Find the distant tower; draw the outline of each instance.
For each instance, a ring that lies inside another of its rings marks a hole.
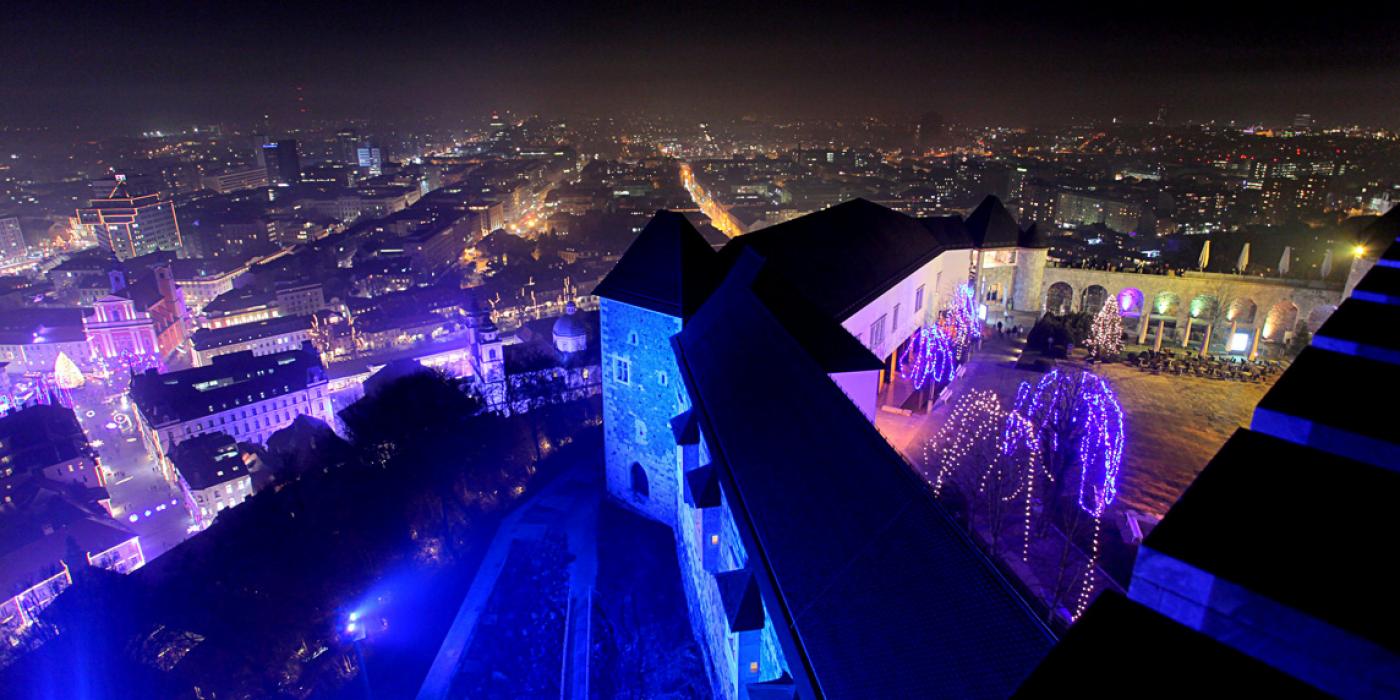
[[[262,148],[263,158],[266,165],[269,183],[275,185],[293,185],[300,182],[300,160],[297,140],[285,139],[272,143],[264,144]]]
[[[703,300],[711,285],[717,254],[683,215],[661,210],[645,228],[594,293],[600,298],[600,327],[606,475],[608,491],[616,499],[650,517],[674,527],[682,493],[682,454],[671,431],[671,420],[687,410],[689,402],[670,341]]]

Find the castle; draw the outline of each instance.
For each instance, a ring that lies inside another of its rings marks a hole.
[[[896,696],[937,690],[959,698],[1007,696],[1049,648],[1051,636],[992,565],[934,501],[926,487],[872,425],[880,388],[894,377],[896,350],[972,277],[998,285],[1013,309],[1037,312],[1046,252],[1033,227],[1023,231],[994,197],[967,217],[916,219],[866,201],[855,200],[734,239],[716,252],[679,213],[659,212],[595,291],[600,300],[607,489],[617,500],[673,529],[694,630],[708,657],[712,687],[723,698]]]
[[[1051,697],[1144,687],[1165,697],[1205,691],[1231,695],[1385,697],[1400,691],[1396,606],[1382,564],[1397,531],[1388,505],[1400,490],[1400,459],[1390,414],[1338,395],[1338,387],[1359,387],[1380,402],[1398,390],[1396,334],[1380,331],[1400,323],[1400,243],[1391,245],[1330,317],[1320,314],[1317,337],[1258,405],[1251,426],[1236,433],[1142,545],[1127,596],[1107,591],[1058,643],[872,424],[882,387],[893,380],[898,347],[965,282],[1019,323],[1041,312],[1047,254],[1033,226],[1023,231],[993,197],[966,218],[915,219],[860,199],[733,239],[717,252],[679,214],[659,211],[596,291],[599,299],[607,489],[616,500],[673,528],[693,630],[707,657],[712,689],[721,698],[920,697]],[[1388,241],[1400,235],[1399,209],[1377,223]],[[1284,503],[1306,505],[1294,517],[1277,518]],[[1150,318],[1161,336],[1165,311]]]

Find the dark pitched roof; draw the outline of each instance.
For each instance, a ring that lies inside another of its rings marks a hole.
[[[673,341],[681,370],[761,589],[790,665],[802,685],[827,697],[890,697],[907,696],[1006,697],[1049,648],[1051,636],[996,569],[934,500],[929,489],[744,282],[743,274],[727,279]]]
[[[978,247],[1013,247],[1019,244],[1022,232],[1016,222],[998,198],[989,194],[968,217],[965,224],[973,240]]]
[[[1399,532],[1391,506],[1400,488],[1400,474],[1244,429],[1234,433],[1144,542],[1144,546],[1235,583],[1278,602],[1392,649],[1400,647],[1400,627],[1395,604],[1377,605],[1394,597],[1387,559],[1374,555],[1389,548]],[[1282,503],[1306,503],[1308,507],[1279,512]]]
[[[943,250],[939,237],[919,220],[863,199],[856,199],[735,238],[720,252],[727,262],[733,262],[742,250],[749,249],[757,253],[800,294],[830,318],[843,319],[926,263]]]
[[[824,315],[811,303],[794,290],[781,276],[768,270],[752,251],[744,251],[731,274],[745,274],[739,267],[748,265],[754,277],[751,289],[784,327],[828,373],[880,370],[884,368],[883,362],[858,340],[832,319]]]
[[[700,305],[713,287],[717,275],[715,251],[683,215],[660,209],[645,227],[608,275],[594,290],[595,295],[674,316],[689,317]]]
[[[764,607],[755,577],[751,569],[740,569],[716,574],[717,584],[731,633],[762,629],[765,623]]]
[[[1134,688],[1151,697],[1327,697],[1315,689],[1206,636],[1170,620],[1113,592],[1104,592],[1067,633],[1017,692],[1016,697],[1047,698],[1121,693],[1129,696]]]

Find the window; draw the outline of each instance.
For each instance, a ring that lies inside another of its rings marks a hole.
[[[649,486],[647,474],[644,469],[638,462],[634,462],[631,466],[631,488],[634,495],[643,498],[649,497]]]
[[[921,285],[915,290],[914,305],[913,307],[916,312],[922,309],[925,291],[925,285]]]
[[[886,321],[886,316],[882,314],[871,326],[870,332],[871,336],[871,347],[878,347],[882,345],[884,341]]]
[[[636,441],[640,443],[645,443],[647,440],[647,427],[645,421],[636,418],[634,425],[634,432]]]
[[[897,330],[899,326],[900,304],[896,303],[893,308],[891,320],[891,328]]]
[[[634,331],[628,333],[628,343],[635,346],[639,344],[639,335]]]
[[[630,383],[630,361],[623,358],[614,358],[614,379],[618,382],[624,384]]]
[[[656,374],[658,384],[663,387],[668,386],[668,375],[663,371],[658,371]]]

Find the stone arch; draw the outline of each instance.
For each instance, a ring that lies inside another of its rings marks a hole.
[[[1262,331],[1262,337],[1266,340],[1277,342],[1282,342],[1285,333],[1292,331],[1296,323],[1299,308],[1289,300],[1279,300],[1267,313]]]
[[[630,482],[631,489],[634,495],[644,498],[649,496],[649,478],[644,468],[637,462],[633,462],[630,469]]]
[[[1258,306],[1251,298],[1241,297],[1233,300],[1227,308],[1226,313],[1226,320],[1240,326],[1250,326],[1254,324]]]
[[[1074,295],[1073,288],[1067,282],[1059,281],[1051,284],[1046,293],[1046,311],[1052,314],[1059,315],[1071,312]]]
[[[1164,316],[1176,316],[1181,307],[1180,297],[1176,293],[1168,291],[1164,291],[1157,294],[1154,298],[1150,311],[1152,314]]]
[[[1315,333],[1338,307],[1333,304],[1325,304],[1314,307],[1309,313],[1307,317],[1307,325],[1310,332]]]
[[[1141,314],[1144,295],[1140,289],[1133,287],[1127,287],[1120,290],[1117,295],[1117,300],[1121,314],[1126,316],[1131,315],[1135,316]]]
[[[1101,310],[1106,303],[1108,298],[1108,292],[1103,286],[1096,284],[1092,284],[1084,289],[1081,294],[1080,311],[1096,314]]]
[[[1188,307],[1188,314],[1194,319],[1209,322],[1214,320],[1219,312],[1219,301],[1215,296],[1208,294],[1199,294],[1192,299]]]

